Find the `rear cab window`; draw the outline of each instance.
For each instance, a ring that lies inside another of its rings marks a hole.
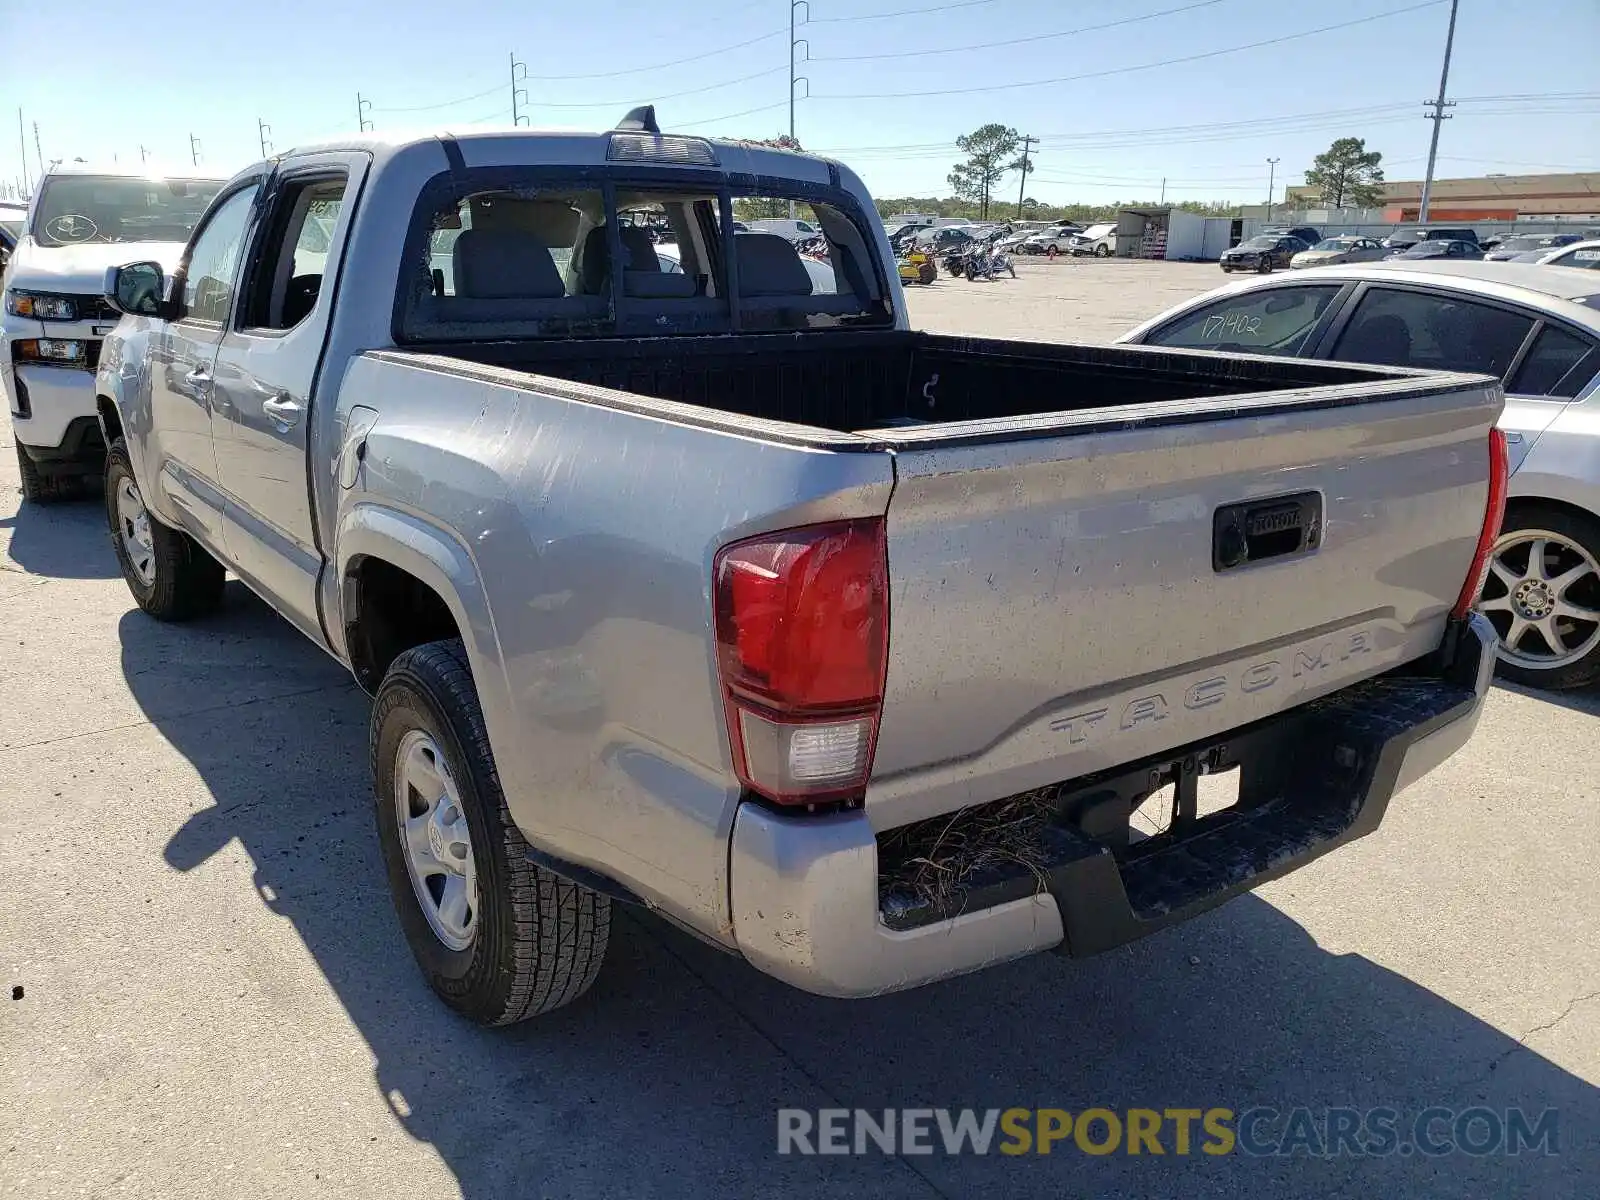
[[[762,190],[736,188],[710,172],[685,172],[679,185],[669,171],[631,177],[627,170],[567,183],[548,168],[488,168],[438,176],[423,189],[408,238],[396,306],[397,342],[821,329],[894,324],[891,295],[872,249],[867,219],[847,192],[800,183]],[[795,234],[765,231],[748,222],[788,214],[794,204]]]
[[[1301,354],[1318,324],[1344,286],[1338,283],[1314,285],[1267,287],[1232,295],[1192,310],[1145,337],[1145,344],[1181,349],[1197,349],[1291,356]]]

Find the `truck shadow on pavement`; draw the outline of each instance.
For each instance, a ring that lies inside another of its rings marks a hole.
[[[14,514],[0,516],[0,537],[9,534],[9,558],[30,574],[60,578],[103,579],[119,577],[120,571],[110,540],[106,510],[95,480],[82,497],[44,505],[21,502],[19,497]]]
[[[618,913],[610,958],[593,993],[573,1007],[511,1030],[479,1031],[444,1010],[420,981],[394,918],[375,841],[367,763],[367,701],[342,671],[235,583],[224,613],[179,630],[130,611],[120,626],[124,674],[142,709],[201,776],[214,801],[172,832],[164,858],[177,871],[192,871],[236,837],[254,862],[254,883],[265,907],[292,924],[374,1055],[374,1090],[407,1134],[433,1146],[470,1200],[528,1196],[964,1196],[1254,1194],[1331,1196],[1593,1195],[1600,1102],[1593,1087],[1434,993],[1358,955],[1329,953],[1269,903],[1250,895],[1188,925],[1084,963],[1043,956],[902,995],[848,1003],[801,995],[639,912]],[[1560,1156],[1268,1159],[1174,1155],[1169,1133],[1165,1157],[1088,1157],[1063,1143],[1048,1157],[807,1158],[775,1155],[778,1107],[1125,1107],[1392,1106],[1406,1118],[1434,1105],[1458,1108],[1560,1109]],[[232,702],[220,707],[201,676],[201,663],[232,678]],[[334,1157],[344,1130],[327,1130]]]

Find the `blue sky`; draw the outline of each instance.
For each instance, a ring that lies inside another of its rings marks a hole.
[[[797,32],[810,43],[795,121],[802,143],[850,161],[877,195],[943,194],[957,134],[999,120],[1044,139],[1029,194],[1054,202],[1154,198],[1165,176],[1167,198],[1264,201],[1270,157],[1277,157],[1278,196],[1336,136],[1358,136],[1383,153],[1390,179],[1420,178],[1429,139],[1421,102],[1436,92],[1449,2],[1410,0],[1103,0],[1093,5],[1044,0],[815,0]],[[733,136],[770,136],[787,128],[787,0],[690,5],[610,0],[555,6],[498,0],[459,5],[403,0],[282,0],[266,5],[172,0],[93,6],[92,36],[47,37],[49,8],[5,0],[5,69],[0,78],[0,181],[20,174],[16,111],[24,108],[29,169],[37,172],[32,123],[38,121],[45,157],[136,160],[143,145],[154,163],[188,167],[190,133],[199,138],[205,170],[225,175],[258,157],[257,118],[267,121],[275,149],[356,128],[358,90],[379,130],[510,121],[509,53],[527,63],[527,110],[536,124],[608,129],[631,103],[655,101],[665,127]],[[1544,0],[1523,18],[1502,2],[1462,0],[1449,93],[1459,101],[1442,134],[1440,176],[1600,168],[1600,2]]]

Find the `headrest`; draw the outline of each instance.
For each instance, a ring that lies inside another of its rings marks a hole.
[[[745,232],[735,234],[739,266],[739,291],[745,297],[808,296],[812,294],[811,278],[794,246],[786,239],[778,235],[762,232]]]
[[[549,299],[565,297],[566,291],[561,276],[547,248],[532,234],[510,230],[490,230],[474,228],[462,232],[455,241],[452,256],[454,289],[457,296],[478,299]]]

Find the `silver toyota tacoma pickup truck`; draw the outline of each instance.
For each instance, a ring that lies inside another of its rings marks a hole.
[[[400,921],[425,976],[444,1001],[482,1023],[514,1022],[574,1000],[600,970],[614,901],[639,903],[800,989],[844,998],[906,988],[1047,948],[1089,955],[1186,919],[1376,829],[1394,793],[1461,747],[1477,722],[1493,663],[1491,630],[1469,611],[1503,503],[1502,392],[1492,379],[1277,358],[980,340],[911,331],[884,233],[860,179],[838,162],[751,145],[661,134],[641,109],[608,134],[490,132],[321,144],[255,164],[217,194],[171,279],[153,262],[108,271],[106,295],[125,316],[104,345],[97,377],[113,544],[134,599],[155,619],[193,618],[218,605],[229,570],[334,657],[375,697],[370,740],[378,828]],[[751,200],[788,204],[825,234],[827,262],[806,264],[783,237],[734,227]],[[1238,769],[1228,806],[1200,812],[1200,776]],[[1152,830],[1133,825],[1154,794],[1168,805]],[[674,241],[678,270],[665,269],[654,242]]]

